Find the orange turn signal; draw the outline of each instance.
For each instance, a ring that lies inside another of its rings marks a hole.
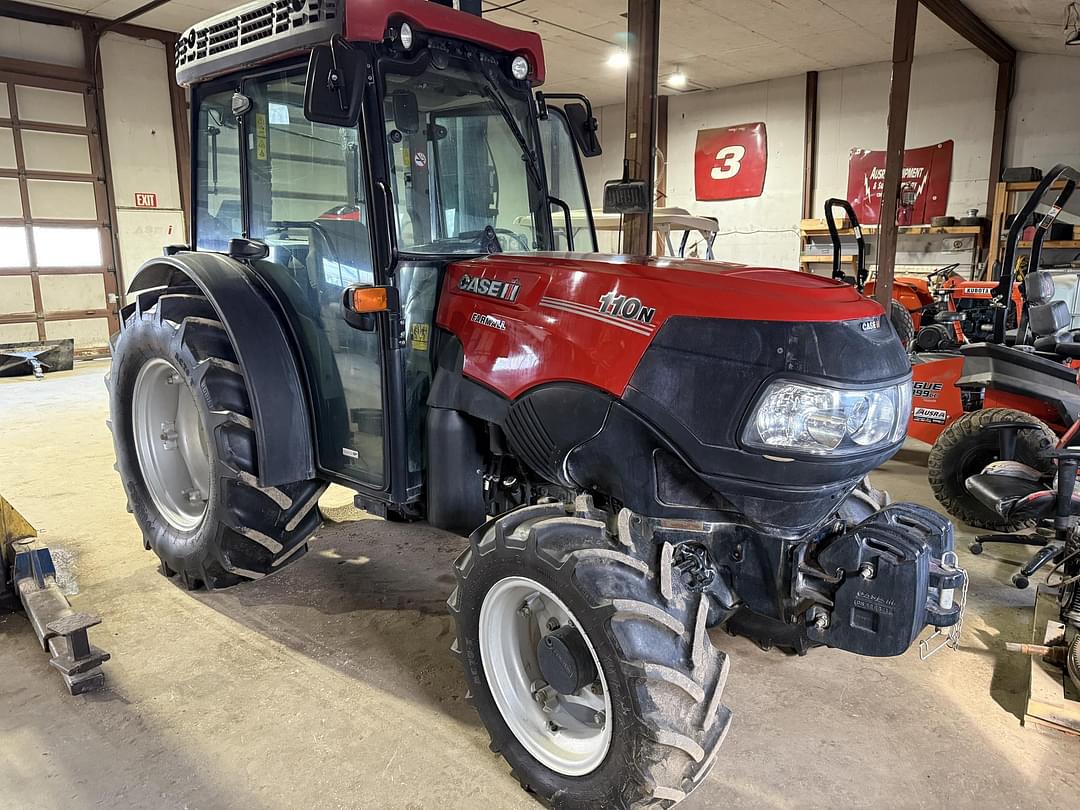
[[[384,312],[390,310],[387,287],[358,287],[353,289],[349,308],[356,313],[371,313]]]

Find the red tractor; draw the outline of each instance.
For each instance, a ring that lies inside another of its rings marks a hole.
[[[590,208],[578,156],[597,152],[594,121],[580,98],[560,109],[535,91],[546,70],[539,38],[427,0],[274,1],[247,5],[193,27],[177,43],[177,79],[192,89],[193,240],[145,263],[132,280],[109,376],[112,427],[119,472],[131,509],[163,571],[187,587],[223,588],[267,576],[300,558],[320,524],[318,498],[330,481],[355,489],[358,506],[393,520],[419,520],[470,536],[448,604],[458,630],[455,645],[477,711],[516,778],[545,802],[560,808],[671,807],[700,784],[716,760],[731,714],[722,701],[729,663],[705,632],[715,624],[797,652],[824,645],[870,656],[901,655],[926,627],[954,635],[962,610],[951,523],[925,507],[884,502],[862,482],[904,442],[911,387],[910,363],[880,307],[844,284],[788,271],[669,259],[577,254],[569,211]]]

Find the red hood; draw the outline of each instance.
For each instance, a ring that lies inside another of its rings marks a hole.
[[[540,253],[524,255],[497,254],[453,264],[451,269],[474,276],[507,277],[522,276],[523,294],[532,286],[524,282],[531,277],[544,288],[541,295],[564,297],[595,307],[600,296],[616,287],[619,293],[638,297],[648,306],[657,308],[656,326],[671,315],[782,321],[835,321],[874,317],[884,313],[879,304],[859,294],[852,286],[824,277],[796,271],[690,259],[593,254]]]
[[[882,307],[846,284],[800,272],[691,260],[598,255],[541,253],[537,254],[499,254],[450,264],[437,316],[438,325],[458,336],[463,345],[465,375],[513,398],[533,386],[556,381],[572,381],[595,385],[620,396],[656,332],[672,316],[792,322],[851,321],[881,317]]]

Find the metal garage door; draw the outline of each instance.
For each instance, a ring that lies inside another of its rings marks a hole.
[[[0,343],[30,340],[74,338],[76,351],[83,355],[107,353],[109,335],[118,329],[117,283],[104,170],[92,86],[80,82],[0,71]]]

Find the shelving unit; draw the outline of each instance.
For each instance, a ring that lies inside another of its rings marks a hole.
[[[1005,222],[1010,215],[1016,213],[1029,194],[1037,189],[1039,182],[999,182],[996,186],[994,212],[991,222],[991,234],[986,266],[988,278],[996,261],[1001,257],[1008,232]],[[1043,243],[1044,250],[1071,250],[1080,251],[1080,238],[1071,240],[1048,240]],[[1022,241],[1017,244],[1019,249],[1030,249],[1033,244],[1029,241]],[[1052,188],[1056,190],[1063,188],[1064,182],[1057,182]]]
[[[972,277],[981,270],[981,264],[986,248],[987,227],[981,226],[936,227],[920,225],[900,227],[898,239],[897,258],[898,269],[904,273],[928,273],[948,264],[959,263],[966,271],[966,275]],[[823,219],[806,219],[800,223],[801,244],[800,269],[804,272],[822,273],[832,261],[832,247],[827,225]],[[854,233],[850,227],[843,227],[838,231],[843,244],[842,260],[853,272],[855,259]],[[867,244],[867,266],[872,270],[876,263],[876,244],[877,226],[869,225],[862,228]]]

